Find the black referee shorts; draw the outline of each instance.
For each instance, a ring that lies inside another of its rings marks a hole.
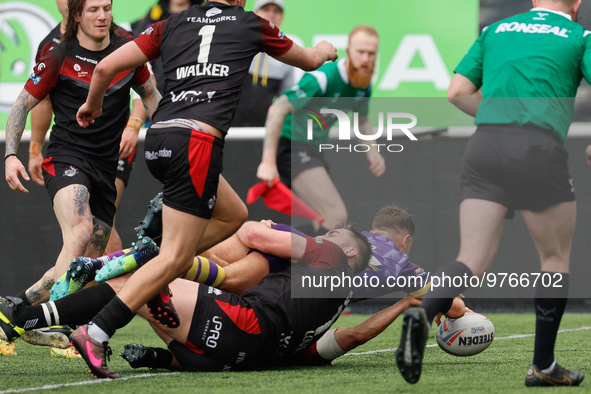
[[[291,188],[291,181],[300,173],[308,169],[316,167],[325,167],[328,173],[329,165],[325,160],[323,153],[318,151],[318,146],[311,145],[306,143],[291,140],[281,136],[279,141],[277,155],[277,165],[280,179],[287,187]]]
[[[568,153],[551,132],[537,127],[510,125],[487,125],[479,125],[476,132],[469,140],[462,160],[461,173],[461,200],[473,198],[496,202],[510,208],[506,218],[513,218],[515,210],[541,211],[556,204],[575,200],[574,185],[568,169]]]

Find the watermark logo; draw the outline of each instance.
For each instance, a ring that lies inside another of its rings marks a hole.
[[[307,140],[311,141],[314,140],[314,121],[321,128],[319,130],[328,132],[329,127],[324,114],[330,115],[332,119],[336,119],[338,126],[338,141],[349,141],[354,137],[358,140],[367,142],[372,141],[372,145],[367,143],[352,145],[319,144],[319,151],[332,150],[340,151],[340,150],[360,152],[367,152],[373,149],[380,151],[399,152],[403,151],[403,146],[399,144],[379,144],[378,141],[385,134],[387,141],[391,141],[394,137],[405,135],[409,140],[414,141],[418,140],[414,134],[409,130],[417,125],[417,117],[411,113],[399,112],[378,113],[378,125],[377,130],[372,133],[361,133],[359,123],[359,112],[353,112],[353,123],[347,112],[338,109],[322,108],[318,112],[308,107],[303,107],[310,111],[306,114],[313,119],[307,119]],[[400,120],[406,120],[406,122],[400,122]]]

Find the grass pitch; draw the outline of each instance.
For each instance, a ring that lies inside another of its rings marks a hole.
[[[125,392],[130,393],[185,393],[190,392],[223,393],[356,393],[360,392],[435,393],[443,392],[482,393],[532,392],[542,390],[556,392],[561,391],[591,392],[591,348],[588,343],[591,333],[591,314],[564,314],[557,342],[556,353],[559,363],[568,368],[577,368],[588,376],[579,388],[526,389],[524,385],[525,372],[533,356],[534,314],[487,314],[496,327],[496,339],[486,351],[476,356],[461,358],[446,354],[435,345],[427,348],[421,381],[414,385],[409,385],[402,379],[395,365],[393,349],[397,346],[400,334],[401,318],[380,336],[335,361],[332,367],[303,367],[252,372],[210,373],[186,373],[154,372],[147,369],[134,370],[118,355],[126,343],[140,343],[151,346],[163,346],[146,322],[137,318],[110,341],[114,353],[108,366],[123,375],[123,380],[107,381],[92,379],[83,360],[51,359],[48,348],[31,346],[20,340],[16,342],[18,357],[0,356],[0,394],[20,392],[101,393]],[[366,319],[367,315],[341,316],[336,326],[352,326]],[[435,328],[432,328],[427,346],[435,344]]]

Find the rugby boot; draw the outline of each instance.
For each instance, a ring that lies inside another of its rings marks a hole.
[[[14,341],[8,342],[0,340],[0,355],[9,356],[16,356],[17,354]]]
[[[160,192],[150,201],[147,212],[144,219],[140,222],[139,226],[135,228],[138,237],[150,237],[160,246],[162,231],[162,215],[163,193]]]
[[[10,297],[0,297],[0,340],[7,342],[11,342],[23,335],[26,331],[22,328],[17,326],[14,322],[14,314],[22,303],[22,299],[15,297]]]
[[[117,372],[109,370],[107,366],[107,359],[109,359],[112,352],[107,342],[101,344],[90,337],[87,332],[88,328],[87,324],[77,328],[70,336],[71,346],[75,347],[77,351],[82,357],[90,368],[89,373],[93,374],[95,378],[109,378],[114,379],[122,377]]]
[[[70,294],[78,291],[85,287],[88,283],[95,279],[97,271],[103,267],[103,262],[98,259],[93,259],[86,257],[79,257],[74,259],[73,259],[65,274],[56,281],[50,291],[50,301],[54,301],[64,297]]]
[[[52,358],[75,359],[79,359],[83,357],[76,351],[75,347],[71,346],[65,349],[55,347],[51,347],[50,350],[50,354]]]
[[[74,330],[68,326],[54,326],[50,327],[30,330],[23,334],[21,338],[26,342],[32,345],[43,346],[48,346],[63,349],[67,349],[70,343],[69,336]]]
[[[97,272],[95,280],[99,283],[116,277],[124,274],[133,272],[159,254],[159,249],[155,242],[150,237],[141,237],[138,241],[133,243],[130,252],[118,257],[113,258],[111,261],[106,262],[102,268]]]
[[[172,301],[172,293],[167,285],[159,294],[147,303],[148,310],[153,318],[159,323],[166,327],[175,328],[180,325],[180,320]]]
[[[419,381],[421,375],[423,358],[429,330],[429,326],[426,315],[424,310],[420,308],[410,308],[404,315],[401,338],[400,343],[395,355],[398,368],[404,379],[409,383],[413,384]]]
[[[584,380],[584,374],[577,370],[567,370],[556,363],[554,368],[551,373],[542,373],[533,363],[529,366],[526,372],[525,385],[529,387],[550,386],[578,386]]]
[[[128,344],[124,346],[124,352],[119,355],[126,360],[130,365],[134,369],[143,367],[147,367],[151,368],[152,363],[156,357],[155,351],[151,348],[142,345],[136,344]]]

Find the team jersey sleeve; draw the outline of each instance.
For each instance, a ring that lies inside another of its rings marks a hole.
[[[306,241],[306,248],[303,256],[297,263],[301,265],[325,269],[331,269],[346,266],[348,265],[347,259],[343,251],[339,246],[332,242],[307,236]]]
[[[166,25],[166,20],[158,22],[141,33],[134,41],[142,51],[148,58],[150,60],[160,57],[160,46],[164,29]]]
[[[587,82],[591,83],[591,31],[585,29],[583,38],[584,44],[584,52],[581,64],[582,73]]]
[[[326,79],[326,74],[323,72],[318,70],[311,73],[306,73],[297,84],[283,93],[290,99],[290,101],[296,110],[305,106],[306,106],[309,101],[316,97],[323,97],[325,93],[326,89],[322,90],[322,85]]]
[[[261,34],[263,40],[261,46],[260,51],[269,54],[270,56],[277,57],[285,54],[293,45],[293,41],[290,39],[272,23],[265,19],[257,16],[259,23],[261,26]]]
[[[57,50],[52,50],[43,55],[33,69],[33,71],[25,85],[25,90],[38,100],[43,100],[56,85],[59,78],[61,66],[60,57]]]
[[[454,71],[454,72],[462,75],[468,78],[478,88],[482,87],[483,59],[483,40],[486,32],[485,30],[475,42],[468,52]]]

